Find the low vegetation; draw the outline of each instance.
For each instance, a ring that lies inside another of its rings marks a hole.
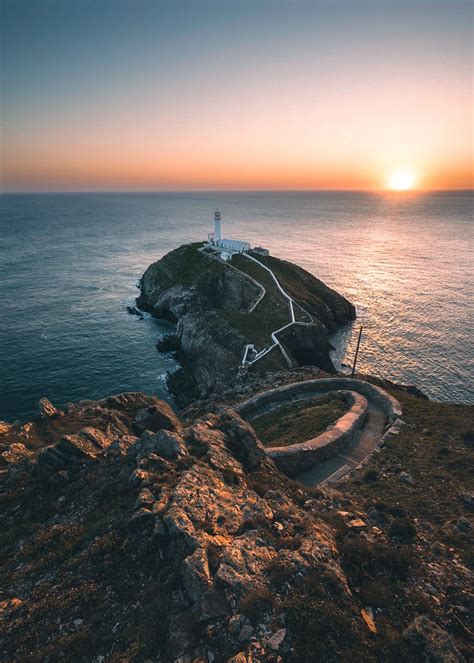
[[[253,312],[248,314],[231,313],[231,320],[234,326],[250,337],[255,339],[257,344],[262,348],[273,343],[271,336],[272,332],[290,322],[290,316],[288,303],[278,290],[270,274],[263,268],[241,255],[235,255],[232,259],[232,265],[253,278],[265,288],[266,294]]]
[[[309,440],[323,432],[337,420],[347,409],[347,402],[341,396],[326,396],[319,398],[283,406],[276,411],[271,411],[255,419],[252,423],[253,427],[261,441],[267,446],[286,446]]]

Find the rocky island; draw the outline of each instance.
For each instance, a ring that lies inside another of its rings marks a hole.
[[[172,251],[147,269],[140,282],[140,295],[137,300],[138,308],[178,324],[176,334],[161,341],[158,349],[175,351],[182,368],[168,377],[169,388],[179,405],[183,406],[198,398],[202,398],[232,384],[241,363],[245,347],[251,344],[259,351],[274,345],[272,350],[252,366],[253,371],[261,372],[305,365],[318,367],[326,371],[335,372],[330,356],[329,335],[340,326],[355,320],[355,308],[348,300],[296,265],[270,256],[254,256],[254,261],[243,255],[234,255],[231,263],[224,262],[201,250],[202,244],[189,244]],[[281,287],[295,301],[295,323],[291,325],[288,303],[275,281],[265,267],[272,271]],[[282,328],[278,336],[281,346],[273,344],[271,332]]]
[[[354,320],[354,308],[348,301],[296,266],[267,256],[258,259],[276,275],[285,297],[264,268],[238,255],[228,265],[202,254],[197,245],[186,245],[149,267],[141,281],[139,308],[177,323],[177,332],[159,346],[176,352],[183,368],[168,381],[179,410],[153,396],[133,392],[56,407],[46,399],[40,400],[38,415],[27,423],[0,423],[0,468],[2,479],[2,550],[5,583],[0,598],[0,618],[6,626],[0,648],[5,661],[43,661],[191,663],[333,663],[359,661],[464,662],[472,659],[471,518],[474,505],[472,407],[431,402],[416,390],[359,374],[352,380],[336,374],[329,355],[329,336],[336,326]],[[315,465],[316,474],[300,477],[301,462]],[[324,464],[333,463],[321,477],[317,473]]]

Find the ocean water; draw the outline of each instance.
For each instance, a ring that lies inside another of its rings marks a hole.
[[[143,321],[127,314],[126,309],[137,294],[136,283],[148,265],[181,243],[203,239],[212,228],[213,212],[217,205],[222,211],[224,235],[268,247],[273,255],[298,263],[357,304],[358,321],[335,336],[335,361],[340,365],[352,361],[359,324],[364,328],[358,366],[361,370],[397,381],[417,385],[433,399],[474,403],[473,321],[473,255],[472,193],[452,192],[397,194],[349,192],[257,192],[253,193],[147,193],[2,195],[0,199],[0,281],[2,297],[2,321],[0,327],[0,420],[23,419],[35,411],[37,399],[45,395],[57,404],[88,398],[96,398],[126,390],[142,390],[168,398],[163,375],[176,366],[170,358],[155,351],[156,340],[172,326],[148,317]]]

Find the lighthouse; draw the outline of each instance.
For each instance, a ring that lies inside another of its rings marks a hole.
[[[214,242],[218,243],[222,238],[221,214],[219,210],[216,210],[214,216]]]
[[[213,251],[219,252],[221,259],[228,261],[234,253],[242,253],[250,250],[250,243],[245,241],[240,240],[224,239],[222,232],[222,225],[221,214],[219,210],[216,210],[214,216],[214,233],[209,233],[208,238],[207,247]]]

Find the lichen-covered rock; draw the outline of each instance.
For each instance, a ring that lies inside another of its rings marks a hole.
[[[122,435],[114,440],[107,450],[108,455],[113,455],[117,456],[126,455],[130,447],[137,442],[139,438],[135,436],[131,435]]]
[[[279,555],[271,545],[265,545],[259,534],[255,529],[245,535],[234,539],[230,545],[225,547],[222,553],[216,575],[218,582],[223,586],[233,590],[236,594],[242,595],[264,585],[264,571]]]
[[[94,460],[108,448],[112,443],[115,436],[108,435],[102,431],[92,427],[86,427],[77,434],[64,436],[58,444],[46,447],[39,452],[36,463],[36,468],[39,475],[45,477],[49,477],[63,469],[75,469],[81,462]]]
[[[12,425],[6,422],[2,421],[0,421],[0,435],[2,435],[10,431],[12,427]]]
[[[16,463],[21,461],[33,455],[32,451],[26,448],[24,444],[17,442],[15,442],[10,444],[8,448],[0,454],[3,460],[8,463]]]
[[[201,596],[212,588],[212,581],[209,568],[207,552],[204,548],[198,548],[183,561],[183,582],[190,599],[194,602],[201,598]]]
[[[153,433],[149,430],[142,433],[141,437],[131,444],[127,452],[130,457],[134,457],[139,459],[149,457],[152,453],[170,460],[175,460],[179,457],[187,454],[187,450],[182,437],[176,433],[171,432],[167,430],[162,430],[157,433]]]

